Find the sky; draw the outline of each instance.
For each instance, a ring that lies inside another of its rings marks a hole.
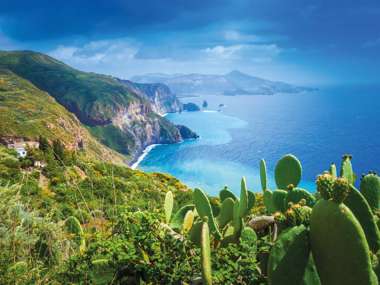
[[[80,70],[102,73],[124,78],[146,73],[192,73],[221,74],[236,70],[269,79],[286,81],[292,83],[315,85],[330,84],[380,84],[380,0],[374,0],[218,0],[106,0],[61,0],[1,0],[0,11],[0,50],[34,50],[46,53]]]

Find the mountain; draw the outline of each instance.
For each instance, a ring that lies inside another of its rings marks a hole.
[[[23,138],[34,141],[38,140],[40,135],[51,141],[58,140],[64,144],[68,150],[82,150],[87,156],[99,160],[112,161],[122,163],[123,156],[109,149],[97,141],[72,113],[69,112],[47,93],[40,90],[28,81],[20,77],[8,70],[0,69],[0,139],[4,139]]]
[[[233,71],[224,75],[187,74],[177,74],[173,75],[163,74],[149,74],[133,77],[132,81],[143,83],[162,83],[168,85],[171,90],[178,95],[192,95],[196,94],[203,95],[211,94],[220,95],[273,95],[277,93],[297,93],[305,91],[312,90],[311,88],[301,87],[281,82],[272,81],[245,74],[239,71]]]
[[[171,113],[176,112],[180,112],[182,109],[182,105],[174,93],[170,89],[167,85],[160,83],[137,83],[127,80],[119,80],[124,84],[133,92],[139,95],[148,99],[151,103],[155,112],[159,114]]]
[[[148,94],[142,95],[145,87],[133,88],[113,77],[104,75],[79,71],[51,57],[40,53],[29,51],[18,51],[8,52],[0,51],[0,68],[6,69],[29,81],[39,89],[48,93],[69,111],[75,114],[82,124],[86,126],[91,133],[103,143],[121,153],[128,155],[128,160],[133,160],[147,145],[159,143],[175,143],[183,140],[177,127],[156,113],[155,110],[163,110],[164,103],[160,102],[159,107],[151,103],[156,99],[151,100]]]

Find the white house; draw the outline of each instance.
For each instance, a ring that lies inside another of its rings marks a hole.
[[[24,158],[26,157],[27,153],[27,152],[24,147],[16,147],[15,149],[19,157]]]

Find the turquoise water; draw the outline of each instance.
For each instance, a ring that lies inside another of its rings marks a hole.
[[[169,114],[167,118],[177,124],[183,124],[188,126],[200,135],[199,139],[173,145],[160,145],[153,149],[138,167],[145,171],[170,173],[192,187],[201,187],[213,196],[225,185],[230,186],[234,192],[239,193],[240,177],[245,176],[251,190],[260,191],[258,164],[261,157],[266,159],[269,171],[273,174],[273,169],[277,160],[286,153],[294,153],[303,163],[303,177],[302,186],[314,191],[314,181],[317,174],[328,168],[332,161],[339,163],[342,153],[353,153],[353,165],[358,174],[370,170],[380,170],[380,120],[379,116],[380,104],[378,88],[344,88],[328,89],[307,94],[291,95],[280,94],[273,96],[205,96],[197,98],[189,98],[185,101],[200,103],[205,99],[209,102],[209,110],[217,110],[219,104],[226,104],[221,112],[202,112],[175,114]],[[270,186],[274,188],[273,176],[270,176]]]

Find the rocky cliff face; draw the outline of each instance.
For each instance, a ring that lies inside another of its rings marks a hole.
[[[167,85],[160,83],[150,83],[152,84],[137,83],[127,80],[119,80],[124,84],[133,92],[141,96],[146,98],[150,101],[152,105],[153,111],[161,115],[166,113],[177,112],[181,111],[183,107],[181,103]]]
[[[151,144],[163,144],[176,143],[182,141],[182,137],[178,128],[164,118],[161,117],[153,112],[149,104],[143,104],[135,102],[131,102],[125,109],[119,111],[113,119],[112,124],[124,132],[134,143],[129,148],[129,154],[134,158],[147,146]]]

